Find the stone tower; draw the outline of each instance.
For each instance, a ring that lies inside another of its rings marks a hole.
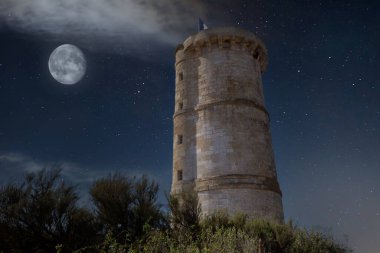
[[[267,62],[267,52],[265,46],[253,33],[236,28],[227,27],[204,30],[189,37],[176,48],[176,80],[174,126],[173,173],[171,194],[175,194],[193,189],[197,192],[203,215],[208,215],[221,209],[231,214],[238,212],[245,213],[252,217],[270,218],[279,221],[283,220],[282,196],[277,179],[269,125],[269,115],[265,108],[261,75],[265,70]]]

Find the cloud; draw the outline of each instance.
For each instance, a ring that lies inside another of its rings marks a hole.
[[[30,173],[38,172],[42,169],[48,169],[52,168],[58,164],[53,162],[47,161],[42,161],[20,153],[8,152],[0,152],[0,177],[2,182],[9,181],[18,180],[22,179],[25,174]],[[58,165],[62,170],[63,175],[69,178],[74,178],[75,174],[80,172],[84,170],[84,169],[72,163],[63,162]],[[78,178],[78,180],[73,181],[79,181],[86,180],[82,177]]]
[[[69,161],[63,161],[59,163],[37,159],[22,153],[14,152],[6,152],[2,151],[0,154],[0,185],[10,182],[22,182],[26,174],[40,171],[42,169],[50,169],[58,165],[61,170],[61,174],[64,180],[70,184],[75,185],[81,200],[81,205],[88,205],[90,198],[88,192],[91,185],[94,181],[100,178],[105,177],[114,172],[123,173],[128,176],[135,176],[138,178],[144,174],[147,175],[158,183],[161,188],[161,192],[159,192],[159,200],[162,204],[165,200],[164,191],[168,191],[167,187],[171,178],[171,172],[164,173],[148,168],[107,168],[109,169],[85,166]]]
[[[0,22],[11,29],[21,32],[46,36],[50,38],[73,38],[86,42],[90,47],[105,43],[109,47],[116,44],[120,47],[144,51],[153,44],[168,45],[175,45],[185,37],[191,31],[196,31],[196,24],[198,16],[203,16],[205,12],[205,7],[200,0],[163,0],[157,1],[143,0],[20,0],[0,0]]]
[[[117,169],[111,169],[105,170],[105,169],[82,166],[76,163],[65,161],[61,162],[43,161],[21,153],[9,152],[0,152],[0,177],[2,182],[6,181],[22,179],[25,174],[37,172],[43,169],[50,169],[56,167],[60,167],[62,176],[73,184],[86,184],[95,180],[101,177],[107,176],[110,172],[121,171]],[[135,176],[143,174],[149,174],[148,171],[129,169],[128,175]],[[15,176],[17,178],[10,178]]]
[[[0,175],[1,181],[12,179],[18,179],[26,173],[32,173],[40,170],[46,167],[47,164],[39,162],[35,160],[30,157],[17,153],[7,152],[9,153],[0,153]],[[14,176],[16,178],[10,178]]]

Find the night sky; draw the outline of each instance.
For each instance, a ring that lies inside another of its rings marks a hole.
[[[160,201],[165,204],[164,192],[170,190],[172,167],[172,117],[174,110],[174,48],[190,35],[197,32],[198,16],[202,17],[209,28],[221,26],[235,26],[255,32],[266,44],[269,56],[269,65],[263,76],[266,105],[271,117],[271,129],[278,175],[283,194],[283,201],[286,220],[292,219],[299,227],[314,227],[330,232],[343,242],[348,236],[348,244],[358,252],[378,253],[380,237],[380,5],[379,1],[235,1],[166,0],[156,1],[130,0],[49,0],[0,0],[0,182],[19,181],[23,174],[60,163],[65,179],[77,185],[79,193],[86,199],[86,191],[93,180],[116,171],[131,175],[147,174],[160,183]],[[48,62],[51,52],[60,44],[71,43],[81,48],[87,60],[86,76],[76,85],[60,85],[49,73]]]

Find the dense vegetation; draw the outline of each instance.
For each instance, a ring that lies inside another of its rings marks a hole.
[[[0,252],[103,252],[116,253],[127,252],[131,253],[146,252],[189,252],[220,253],[226,252],[279,253],[340,253],[351,252],[348,248],[333,241],[331,237],[318,232],[296,228],[291,222],[287,224],[278,224],[263,220],[250,220],[244,215],[229,217],[223,213],[219,213],[205,219],[200,220],[200,211],[196,195],[188,193],[178,198],[168,197],[169,213],[163,212],[157,201],[158,184],[144,176],[140,178],[131,178],[117,173],[96,181],[91,185],[90,194],[94,208],[90,210],[78,206],[78,197],[74,187],[68,185],[62,180],[59,169],[51,169],[29,174],[21,184],[10,183],[0,187]]]

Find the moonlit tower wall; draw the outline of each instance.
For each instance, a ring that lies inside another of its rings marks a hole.
[[[207,215],[223,210],[231,214],[238,212],[245,213],[252,217],[259,217],[273,219],[279,221],[283,221],[282,197],[277,178],[269,125],[269,115],[265,108],[261,75],[265,70],[267,62],[267,53],[264,44],[253,34],[244,30],[229,27],[204,30],[186,39],[176,50],[176,82],[174,122],[174,137],[172,195],[194,189],[198,195],[203,215]]]

